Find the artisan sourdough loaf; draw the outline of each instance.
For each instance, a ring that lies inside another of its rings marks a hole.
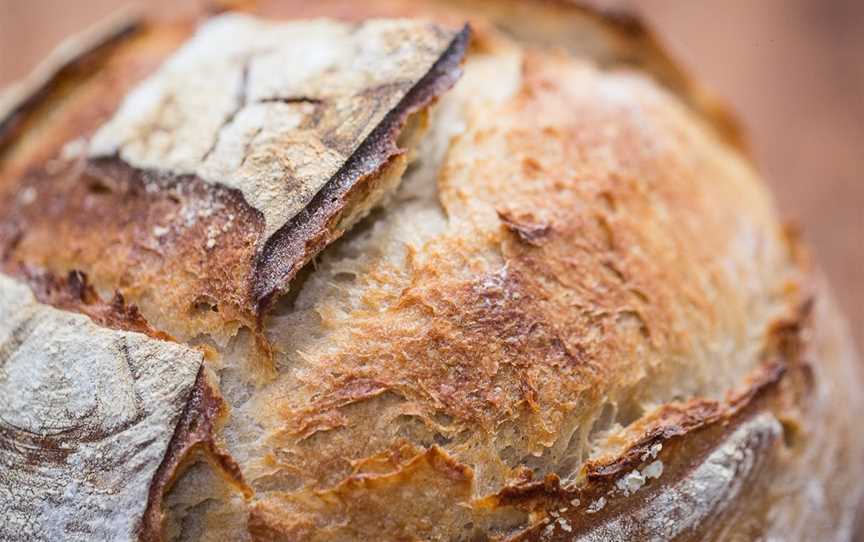
[[[0,540],[849,540],[864,487],[864,435],[857,428],[864,379],[846,328],[817,269],[793,230],[783,226],[728,113],[671,62],[637,20],[560,1],[264,1],[186,22],[120,17],[64,44],[27,79],[0,97]]]

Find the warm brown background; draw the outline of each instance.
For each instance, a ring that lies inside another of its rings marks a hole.
[[[799,222],[827,271],[864,352],[864,287],[860,286],[864,268],[864,28],[864,0],[594,0],[607,6],[634,7],[642,11],[678,59],[734,106],[746,126],[757,161],[775,190],[784,216]],[[63,36],[80,29],[129,1],[125,0],[0,0],[0,86],[22,75]],[[169,14],[188,8],[197,0],[173,1],[157,0]]]

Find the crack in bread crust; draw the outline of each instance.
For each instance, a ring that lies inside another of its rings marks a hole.
[[[135,168],[119,157],[104,157],[98,148],[126,142],[123,108],[109,120],[103,93],[110,93],[114,102],[131,89],[131,115],[141,114],[133,107],[144,91],[160,84],[159,71],[134,87],[143,74],[165,59],[172,41],[188,37],[189,27],[169,28],[164,34],[149,27],[103,68],[113,76],[82,84],[84,90],[56,107],[79,132],[58,128],[41,144],[32,144],[2,172],[0,211],[0,250],[7,261],[34,264],[62,274],[71,268],[84,269],[99,290],[119,289],[138,304],[153,324],[184,341],[206,333],[222,344],[243,326],[257,331],[266,308],[302,266],[392,192],[406,167],[406,149],[400,148],[397,137],[411,143],[411,132],[424,123],[415,121],[460,75],[459,65],[468,39],[468,29],[453,31],[422,23],[394,21],[363,25],[311,22],[312,27],[336,28],[339,32],[393,41],[398,53],[411,60],[410,69],[399,63],[374,75],[384,83],[368,88],[350,88],[338,95],[298,100],[288,96],[257,96],[264,91],[286,91],[277,80],[275,89],[258,88],[274,82],[256,75],[255,65],[248,59],[240,69],[243,90],[218,132],[233,130],[262,111],[273,127],[259,126],[243,148],[248,186],[267,193],[274,181],[259,171],[282,161],[278,138],[308,139],[304,134],[320,133],[323,144],[337,150],[342,159],[315,174],[313,190],[293,195],[304,200],[288,226],[274,229],[266,220],[268,211],[249,207],[243,185],[214,184],[197,175],[182,175],[168,168]],[[226,138],[218,135],[201,164],[230,159]],[[325,94],[339,85],[321,87],[319,75],[288,84]],[[158,123],[169,122],[157,115],[142,137],[148,141],[169,130]],[[400,50],[399,36],[412,28],[423,32],[412,38],[410,50]],[[357,64],[370,63],[369,51],[350,52]],[[269,356],[269,347],[259,333],[259,352]],[[218,18],[223,27],[241,16]],[[275,185],[291,187],[295,184],[279,177]],[[302,34],[306,24],[289,26]],[[299,127],[287,126],[305,114]],[[87,150],[90,135],[97,150]]]
[[[152,474],[152,479],[140,479],[141,490],[147,485],[147,507],[136,516],[131,510],[92,510],[76,521],[95,523],[112,520],[114,513],[130,514],[129,539],[156,541],[163,539],[163,499],[177,478],[201,456],[239,492],[249,498],[251,491],[245,483],[239,465],[216,441],[218,430],[227,414],[227,406],[201,364],[187,397],[181,392],[172,403],[153,405],[151,411],[182,409],[175,425],[167,421],[163,430],[174,434],[162,453],[158,468],[150,467],[145,474]],[[140,362],[135,355],[136,334],[143,334],[156,341],[174,342],[169,335],[150,326],[134,305],[127,305],[118,292],[108,304],[101,300],[82,272],[72,271],[63,279],[33,267],[17,266],[4,271],[22,280],[21,285],[0,277],[0,308],[6,313],[21,312],[23,308],[5,298],[26,284],[37,302],[64,311],[84,315],[100,328],[134,333],[124,339],[119,350],[130,369]],[[138,404],[135,418],[118,427],[99,432],[100,416],[89,416],[76,427],[62,431],[60,435],[45,434],[0,422],[0,440],[5,447],[25,450],[28,464],[38,473],[32,480],[24,476],[0,478],[0,497],[6,498],[17,490],[6,483],[13,480],[25,487],[40,484],[39,477],[49,464],[61,469],[73,461],[83,444],[114,439],[112,444],[101,450],[106,458],[125,451],[116,439],[124,439],[123,433],[155,417],[154,413],[146,414],[144,404]],[[53,337],[37,347],[30,343],[44,335],[39,328],[46,325],[38,310],[15,326],[7,340],[0,344],[0,370],[11,359],[29,350],[34,357],[48,353],[62,345]],[[53,527],[29,517],[33,503],[26,503],[11,511],[10,521],[27,523],[23,534],[39,538],[63,526],[63,519],[49,514],[48,521],[56,523]],[[150,400],[145,391],[162,394],[176,384],[171,380],[179,376],[165,371],[156,390],[135,391],[138,401]],[[123,394],[111,395],[107,389],[95,392],[95,402],[118,402]],[[33,384],[54,377],[51,368],[42,367],[33,372]],[[82,524],[64,526],[98,537],[102,531]],[[99,369],[83,377],[105,385],[106,379]],[[68,332],[69,322],[62,323],[62,316],[56,314],[59,336]],[[69,367],[59,370],[73,381],[81,376]],[[26,404],[27,413],[42,406],[38,397]],[[14,463],[9,453],[0,458],[3,465],[11,468]],[[148,363],[164,364],[165,360],[150,352]],[[121,460],[111,467],[119,472],[126,467]],[[202,353],[191,350],[189,354],[200,362]],[[112,539],[123,534],[118,529],[111,534]],[[51,475],[63,478],[64,473],[59,470]],[[46,498],[51,494],[42,487],[42,496]],[[124,490],[115,490],[114,494],[122,494]],[[105,333],[94,328],[94,334]],[[74,473],[68,480],[75,482]]]
[[[161,463],[150,484],[146,508],[138,536],[142,542],[157,542],[164,539],[164,499],[178,478],[200,455],[238,492],[248,499],[252,494],[235,459],[218,444],[215,436],[227,413],[227,406],[203,366],[198,374],[182,415],[176,426],[170,443]]]
[[[403,152],[396,146],[396,139],[409,117],[428,107],[441,94],[450,88],[461,75],[460,66],[466,50],[470,33],[466,25],[452,40],[430,69],[387,114],[345,163],[314,197],[307,206],[267,242],[256,263],[255,295],[260,312],[273,303],[276,295],[286,290],[289,282],[304,264],[352,224],[340,224],[344,209],[354,207],[349,202],[365,199],[361,193],[370,190],[362,185],[379,174],[385,165]]]
[[[206,183],[219,184],[238,192],[246,203],[262,215],[264,226],[251,278],[255,307],[260,313],[287,285],[298,269],[349,226],[339,219],[357,206],[374,207],[375,180],[391,174],[385,171],[403,151],[395,143],[409,116],[422,110],[457,80],[469,33],[467,27],[458,32],[413,21],[366,21],[353,25],[327,21],[275,24],[235,14],[216,17],[201,27],[194,36],[155,73],[130,93],[113,117],[95,133],[89,145],[89,158],[115,157],[134,168],[177,176],[193,175]],[[202,84],[211,90],[202,94]]]

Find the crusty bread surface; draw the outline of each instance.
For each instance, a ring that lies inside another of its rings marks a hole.
[[[318,2],[266,1],[191,21],[116,20],[59,49],[31,78],[0,97],[0,499],[1,540],[850,540],[864,485],[864,435],[856,429],[864,378],[844,321],[795,230],[783,225],[730,114],[673,63],[638,20],[561,1],[326,0]]]

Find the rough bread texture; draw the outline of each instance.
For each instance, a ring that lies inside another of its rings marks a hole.
[[[193,38],[152,76],[127,97],[112,119],[98,130],[87,147],[90,158],[117,156],[131,166],[180,175],[196,175],[208,183],[223,184],[240,192],[245,202],[263,214],[267,239],[301,211],[418,79],[428,72],[451,37],[430,25],[385,20],[369,22],[358,27],[324,20],[317,23],[267,24],[240,14],[220,17],[202,27]]]
[[[390,180],[372,188],[372,205],[393,188],[405,165],[393,140],[405,118],[454,81],[464,38],[422,21],[374,20],[351,24],[329,21],[271,24],[239,14],[228,14],[207,23],[176,54],[128,96],[113,117],[94,134],[86,151],[90,159],[115,157],[135,169],[177,176],[190,176],[239,192],[244,202],[263,215],[260,266],[278,269],[256,269],[256,298],[269,297],[287,273],[284,262],[314,240],[301,234],[308,221],[297,215],[314,207],[312,198],[323,192],[332,192],[331,202],[342,196],[338,184],[350,189],[362,177],[377,175]],[[338,228],[346,228],[365,213],[351,212],[340,218]],[[208,237],[206,246],[211,249],[218,241],[218,232]],[[301,246],[281,240],[299,234]]]
[[[106,42],[40,83],[40,99],[16,102],[0,132],[0,252],[3,274],[0,296],[24,295],[44,312],[80,323],[82,343],[115,333],[198,356],[181,398],[157,402],[174,414],[163,425],[159,466],[137,473],[138,507],[103,511],[106,538],[193,540],[848,540],[860,500],[864,439],[855,429],[862,374],[842,320],[794,232],[783,227],[727,113],[677,69],[635,20],[589,11],[566,2],[330,1],[261,3],[250,15],[227,14],[200,24],[146,24],[123,40]],[[7,339],[0,351],[0,389],[10,385],[6,350],[38,377],[40,356]],[[34,419],[63,392],[49,390],[8,410]],[[15,490],[0,474],[0,507],[9,506]],[[0,455],[14,478],[28,471]],[[123,478],[123,464],[104,471]]]
[[[0,504],[4,520],[0,526],[0,540],[133,540],[147,507],[151,483],[169,447],[174,428],[182,414],[202,363],[202,352],[143,334],[101,327],[87,316],[59,310],[38,302],[27,285],[0,274],[0,397]]]
[[[320,21],[276,25],[239,15],[225,15],[203,23],[196,32],[190,25],[149,28],[109,51],[96,51],[83,58],[104,69],[107,77],[86,78],[71,95],[57,87],[51,109],[30,108],[29,118],[16,108],[9,111],[19,121],[4,124],[9,135],[44,113],[60,122],[36,140],[32,129],[6,143],[9,162],[4,174],[21,179],[4,205],[5,250],[18,253],[10,258],[36,263],[59,273],[83,267],[96,285],[120,288],[135,299],[151,322],[184,340],[206,332],[222,342],[243,326],[260,331],[261,312],[306,262],[394,191],[425,122],[426,108],[457,79],[468,32],[409,20],[369,21],[354,24]],[[285,53],[273,44],[304,43],[320,53],[316,57],[306,49]],[[233,47],[215,47],[234,34],[255,35],[258,41],[238,40]],[[298,60],[290,76],[275,64]],[[27,164],[45,158],[50,167],[34,169]],[[307,43],[310,32],[330,48]],[[87,70],[85,61],[65,71]]]

